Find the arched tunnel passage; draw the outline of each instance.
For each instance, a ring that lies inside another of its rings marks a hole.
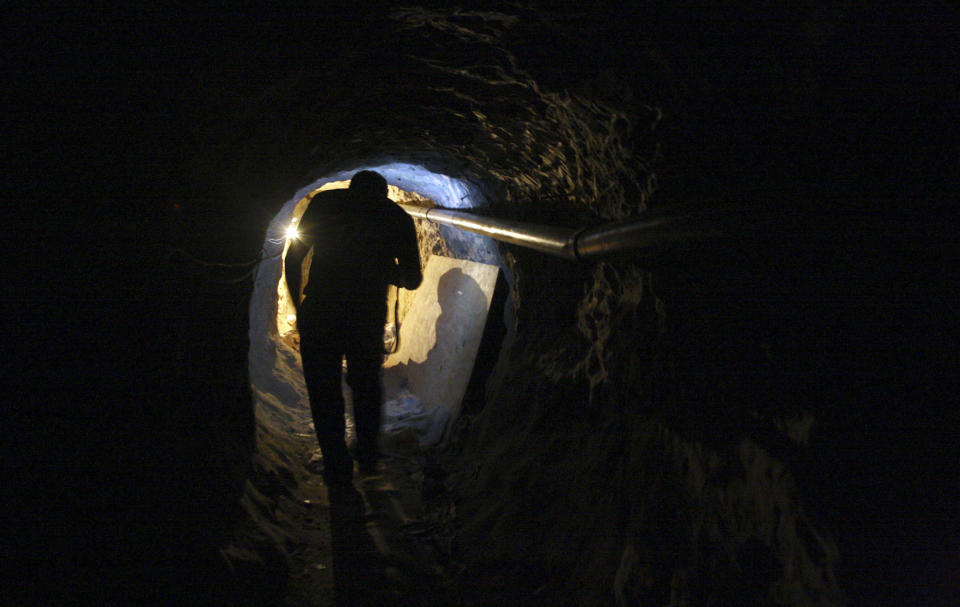
[[[486,170],[513,219],[586,225],[684,204],[707,206],[741,198],[752,208],[789,212],[815,203],[834,216],[887,217],[878,239],[843,229],[804,251],[735,250],[683,272],[654,272],[636,260],[584,272],[517,250],[503,257],[515,271],[517,334],[501,385],[468,431],[457,494],[458,546],[497,567],[466,570],[484,599],[462,604],[505,604],[488,591],[518,576],[527,604],[840,604],[839,588],[856,604],[960,604],[957,597],[956,436],[956,239],[946,213],[955,207],[956,158],[947,127],[960,121],[943,88],[956,79],[955,11],[940,3],[892,10],[835,3],[801,8],[740,5],[729,11],[568,3],[570,15],[511,2],[499,13],[412,7],[388,12],[381,4],[260,19],[257,10],[148,12],[88,14],[88,23],[27,10],[53,23],[21,23],[20,71],[11,73],[36,111],[12,115],[23,204],[12,204],[12,248],[25,253],[15,265],[8,341],[27,346],[14,362],[7,435],[27,466],[9,465],[5,484],[23,512],[6,515],[6,530],[26,521],[19,554],[34,557],[22,604],[39,601],[31,586],[60,590],[69,603],[166,603],[225,604],[185,598],[248,580],[254,567],[211,585],[206,574],[223,566],[218,554],[253,433],[247,374],[250,285],[233,280],[249,270],[190,265],[170,245],[214,263],[257,260],[267,222],[316,167],[374,167],[432,152]],[[248,493],[242,504],[255,515],[298,503],[288,487],[302,487],[287,435],[260,431],[268,450],[257,457],[269,500]],[[292,527],[263,525],[281,567],[296,547]]]
[[[365,552],[391,558],[408,549],[391,543],[390,522],[410,522],[416,492],[409,483],[409,471],[422,468],[424,454],[449,438],[465,397],[481,402],[484,383],[507,335],[505,314],[509,272],[491,238],[415,220],[425,280],[417,290],[390,289],[382,379],[384,403],[381,427],[381,450],[387,458],[387,472],[361,487],[363,503],[355,492],[331,494],[320,488],[321,453],[317,446],[300,359],[296,317],[283,275],[288,226],[295,225],[317,191],[348,186],[350,177],[359,170],[376,170],[388,180],[388,196],[397,203],[475,209],[489,205],[488,195],[476,181],[436,172],[419,164],[369,162],[329,173],[300,189],[280,210],[269,225],[251,299],[248,365],[256,428],[253,483],[249,483],[241,501],[258,530],[287,540],[273,545],[287,563],[276,574],[282,578],[307,561],[321,559],[305,578],[298,579],[286,588],[287,600],[296,603],[298,592],[320,601],[324,588],[339,595],[338,602],[359,600],[367,592],[361,579],[371,571],[353,561]],[[432,575],[423,571],[425,560],[421,557],[404,582],[379,581],[378,589],[421,583]],[[381,506],[389,512],[371,534],[355,524],[360,514],[377,521]],[[353,435],[350,388],[343,382],[348,443]],[[279,494],[264,499],[270,485],[286,487]],[[236,543],[224,555],[242,562]],[[312,546],[303,550],[287,551],[286,544]],[[397,465],[404,467],[404,474],[390,474]],[[421,587],[412,592],[419,596],[430,592]],[[276,508],[289,512],[278,519]]]
[[[296,356],[295,315],[283,277],[283,260],[286,247],[285,230],[303,214],[312,196],[318,191],[346,186],[350,175],[364,169],[379,171],[388,180],[390,197],[396,202],[436,203],[449,208],[477,208],[488,203],[479,187],[465,180],[434,172],[419,165],[395,162],[387,164],[371,164],[329,174],[304,187],[284,205],[270,225],[264,246],[264,260],[257,273],[250,308],[250,343],[249,366],[257,419],[272,430],[299,436],[308,435],[309,414],[301,372]],[[421,244],[421,257],[426,269],[426,282],[418,291],[420,298],[411,292],[391,290],[392,312],[419,322],[418,330],[434,330],[433,341],[464,337],[461,333],[428,326],[438,317],[429,313],[421,317],[413,307],[437,306],[440,313],[451,314],[448,291],[471,297],[459,315],[459,325],[473,319],[482,333],[497,276],[496,268],[502,265],[496,246],[490,238],[449,230],[442,231],[419,221],[418,238]],[[419,339],[412,328],[400,336],[403,344]],[[448,260],[431,264],[432,250],[442,251]],[[465,353],[471,364],[477,343]],[[395,352],[392,365],[400,364],[401,352]],[[420,349],[430,350],[434,345],[420,343]],[[409,353],[402,362],[411,363]],[[395,323],[400,319],[388,318]]]

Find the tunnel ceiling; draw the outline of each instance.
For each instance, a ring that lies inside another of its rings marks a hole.
[[[653,188],[656,145],[651,133],[659,119],[659,109],[645,105],[648,100],[612,87],[607,95],[583,95],[571,89],[546,87],[530,71],[522,57],[530,28],[550,30],[560,25],[540,22],[533,13],[520,17],[497,12],[453,11],[409,8],[358,24],[362,29],[392,31],[389,37],[365,36],[361,52],[336,47],[326,40],[285,42],[282,48],[300,58],[315,52],[316,69],[286,65],[282,57],[276,60],[279,74],[259,92],[245,90],[243,107],[225,108],[255,117],[241,139],[242,148],[223,148],[227,173],[237,170],[238,183],[262,191],[265,185],[256,183],[259,174],[287,174],[291,189],[305,186],[305,175],[326,175],[342,169],[344,164],[399,162],[417,164],[438,173],[470,176],[492,190],[489,197],[506,201],[520,212],[524,205],[548,204],[576,209],[587,215],[617,218],[642,211]],[[243,73],[230,70],[199,92],[202,98],[215,98],[246,81]],[[223,106],[209,107],[213,140],[223,139],[218,127]],[[603,68],[611,78],[625,69],[610,65]],[[578,62],[577,71],[588,69]]]
[[[891,160],[849,152],[864,141],[881,144],[869,123],[893,122],[904,107],[935,107],[934,75],[899,64],[885,71],[869,63],[869,44],[849,44],[858,15],[854,9],[786,9],[775,23],[745,6],[742,20],[668,10],[648,15],[638,8],[596,10],[578,6],[551,14],[520,5],[509,10],[406,8],[356,16],[354,39],[327,24],[305,23],[287,32],[249,30],[249,24],[238,26],[228,39],[237,43],[212,50],[196,90],[200,140],[220,145],[216,170],[235,184],[234,201],[292,191],[345,161],[392,155],[404,162],[432,163],[438,172],[475,172],[502,189],[518,214],[538,205],[560,206],[610,220],[640,213],[651,201],[650,195],[660,187],[659,205],[685,196],[717,200],[759,190],[869,187],[873,191],[902,191],[903,183],[886,170]],[[932,153],[943,149],[946,114],[934,111],[914,125]],[[942,160],[931,164],[906,154],[897,170],[944,176]],[[867,89],[871,86],[884,90],[884,102],[854,89],[860,83]],[[243,53],[244,42],[256,49],[274,46],[268,55]],[[906,35],[897,43],[906,48],[923,44]],[[197,165],[203,168],[211,150],[203,149]],[[918,188],[936,180],[916,179]],[[272,35],[270,44],[254,44]]]

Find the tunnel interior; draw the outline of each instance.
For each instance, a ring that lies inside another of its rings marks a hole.
[[[937,0],[905,8],[838,1],[800,6],[751,2],[696,8],[681,4],[465,3],[458,8],[434,1],[406,7],[330,2],[310,16],[275,4],[165,11],[131,6],[106,16],[83,7],[19,10],[9,31],[22,110],[10,113],[15,167],[8,175],[25,192],[3,208],[16,264],[3,319],[12,343],[8,432],[15,456],[5,473],[11,552],[26,573],[0,590],[6,603],[144,604],[327,605],[331,604],[516,605],[960,605],[956,461],[959,264],[955,228],[957,180],[956,8]],[[734,218],[776,217],[767,229],[578,264],[418,222],[428,257],[495,266],[500,276],[460,414],[445,443],[382,484],[330,497],[311,467],[313,445],[280,273],[285,231],[311,191],[346,180],[361,167],[382,171],[396,196],[513,220],[575,228],[735,207]],[[379,535],[368,533],[366,511],[418,512],[417,517],[380,517]],[[406,546],[386,560],[375,556],[381,539]]]
[[[323,467],[322,453],[317,447],[300,358],[296,317],[283,276],[285,252],[292,237],[287,228],[296,225],[314,194],[325,189],[349,187],[349,178],[359,170],[375,170],[388,180],[388,198],[399,203],[478,211],[490,206],[489,191],[472,178],[435,172],[415,163],[367,161],[323,176],[302,187],[280,209],[268,226],[250,300],[248,369],[255,424],[253,472],[241,498],[251,525],[240,529],[222,553],[233,568],[249,567],[249,554],[280,553],[293,560],[293,568],[314,566],[303,559],[317,557],[314,550],[293,550],[264,538],[263,530],[297,544],[317,545],[331,551],[338,582],[316,572],[297,583],[287,584],[281,572],[249,590],[262,600],[315,601],[301,595],[339,591],[338,601],[379,600],[342,562],[349,562],[370,541],[366,529],[357,530],[340,514],[343,498],[317,491],[317,474]],[[508,292],[513,272],[501,259],[500,247],[491,238],[415,219],[424,281],[416,291],[390,289],[382,382],[385,396],[379,447],[388,462],[372,482],[358,483],[366,504],[354,506],[375,522],[377,496],[390,496],[389,518],[417,516],[418,489],[410,485],[409,476],[423,478],[425,467],[438,450],[456,446],[460,410],[476,413],[486,399],[489,375],[503,357],[504,344],[509,342],[513,305]],[[345,380],[341,383],[346,405],[346,442],[353,438],[351,391]],[[393,557],[409,550],[382,538],[370,552]],[[424,585],[422,570],[406,570],[412,580],[399,585]],[[325,542],[311,539],[318,521],[321,528],[329,527]],[[389,524],[375,524],[372,536],[389,535]],[[336,536],[346,533],[350,538],[346,549]],[[321,509],[305,513],[312,504]]]
[[[250,329],[249,372],[256,420],[260,432],[314,441],[313,426],[298,356],[299,339],[296,330],[296,316],[283,276],[283,261],[288,242],[288,227],[296,224],[313,195],[325,189],[348,187],[350,176],[361,170],[376,170],[388,180],[388,195],[393,202],[460,209],[481,209],[489,204],[481,189],[465,179],[436,173],[416,164],[393,162],[386,164],[364,164],[325,176],[300,189],[280,210],[268,227],[262,255],[264,260],[258,267],[250,305]],[[469,275],[453,288],[442,285],[462,269],[443,267],[452,274],[439,279],[428,271],[422,290],[432,293],[419,298],[404,290],[391,289],[390,322],[401,344],[420,340],[414,331],[429,333],[430,342],[419,347],[423,351],[444,350],[442,367],[450,369],[461,367],[457,376],[445,375],[430,367],[419,374],[439,377],[435,382],[451,381],[459,386],[457,394],[442,398],[443,387],[421,385],[429,394],[414,395],[407,387],[416,366],[428,366],[425,354],[413,361],[408,353],[400,364],[401,351],[385,362],[385,400],[396,402],[402,384],[406,396],[422,402],[440,430],[432,432],[431,446],[437,445],[456,421],[464,391],[471,377],[502,263],[495,242],[486,237],[453,230],[442,231],[425,220],[416,220],[422,265],[429,266],[431,256],[443,253],[445,258],[471,262],[479,267],[496,268],[487,280],[486,295]],[[405,328],[406,318],[419,319],[415,305],[438,304],[440,312],[450,315],[454,304],[464,308],[453,321],[459,326],[456,331],[437,330],[441,319],[428,313],[420,322],[431,326]],[[438,340],[466,340],[475,341],[469,347],[453,352]],[[452,297],[465,297],[466,284],[478,294],[469,303],[455,302],[447,291],[455,289]],[[348,437],[353,425],[348,386],[343,385],[347,397]],[[288,454],[271,462],[274,467],[302,459]],[[490,321],[506,325],[503,317]],[[499,345],[484,344],[486,351]],[[498,301],[496,308],[503,311],[503,303]],[[452,358],[463,357],[462,363]]]

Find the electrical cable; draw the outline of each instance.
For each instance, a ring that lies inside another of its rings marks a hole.
[[[246,262],[231,263],[215,262],[206,261],[195,256],[182,248],[176,247],[167,247],[171,252],[178,253],[197,264],[209,267],[249,267],[259,263],[267,257],[262,256]]]
[[[280,256],[282,251],[272,255],[265,255],[261,250],[261,255],[254,259],[244,262],[229,263],[221,262],[213,262],[202,259],[179,247],[167,247],[170,252],[178,254],[190,261],[200,266],[211,268],[249,268],[243,275],[238,278],[226,279],[216,279],[216,282],[224,284],[238,284],[250,278],[257,270],[260,263],[266,260]]]

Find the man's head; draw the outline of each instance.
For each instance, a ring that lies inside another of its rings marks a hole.
[[[387,198],[387,183],[384,177],[378,173],[373,171],[365,170],[356,173],[351,180],[349,187],[350,190],[364,196],[383,198]]]

